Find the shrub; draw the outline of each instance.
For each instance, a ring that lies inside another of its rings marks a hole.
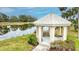
[[[35,46],[38,44],[37,39],[35,35],[29,35],[29,38],[28,43]]]
[[[62,51],[69,51],[74,50],[74,42],[70,40],[64,41],[59,40],[57,41],[56,41],[52,43],[51,42],[51,46],[50,50],[53,51],[51,50]]]

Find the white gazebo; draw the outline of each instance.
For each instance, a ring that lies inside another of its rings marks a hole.
[[[56,27],[60,27],[60,30],[59,31],[61,35],[61,27],[63,27],[63,31],[62,40],[66,40],[67,38],[67,27],[70,26],[71,22],[70,22],[67,20],[63,18],[52,13],[50,14],[49,14],[38,20],[33,23],[36,25],[36,36],[38,40],[39,43],[41,43],[43,38],[43,27],[48,27],[49,29],[49,33],[50,37],[49,35],[50,40],[49,38],[50,42],[53,42],[55,39],[55,29]]]

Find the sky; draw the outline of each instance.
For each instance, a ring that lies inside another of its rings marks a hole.
[[[37,18],[38,19],[50,13],[53,13],[60,16],[61,14],[61,10],[60,12],[59,8],[55,7],[8,7],[10,8],[6,7],[0,7],[0,12],[4,13],[10,16],[14,16],[23,15],[32,15],[32,16]]]

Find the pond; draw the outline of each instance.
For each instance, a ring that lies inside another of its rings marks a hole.
[[[24,26],[18,26],[20,27],[16,26],[11,26],[8,28],[9,27],[5,27],[1,28],[0,26],[0,40],[2,40],[14,37],[19,36],[20,36],[33,33],[34,32],[35,32],[36,27],[32,26],[27,28],[27,25],[26,27]]]
[[[14,37],[19,36],[20,36],[33,33],[34,31],[35,33],[36,27],[31,25],[27,26],[28,25],[23,25],[21,26],[9,26],[5,27],[7,26],[0,27],[0,40],[2,40]],[[44,27],[43,30],[47,31],[49,29],[46,27]]]

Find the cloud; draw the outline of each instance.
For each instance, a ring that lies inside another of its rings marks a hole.
[[[9,13],[14,11],[14,9],[13,8],[9,8],[5,7],[6,8],[0,8],[0,12],[5,13]]]

